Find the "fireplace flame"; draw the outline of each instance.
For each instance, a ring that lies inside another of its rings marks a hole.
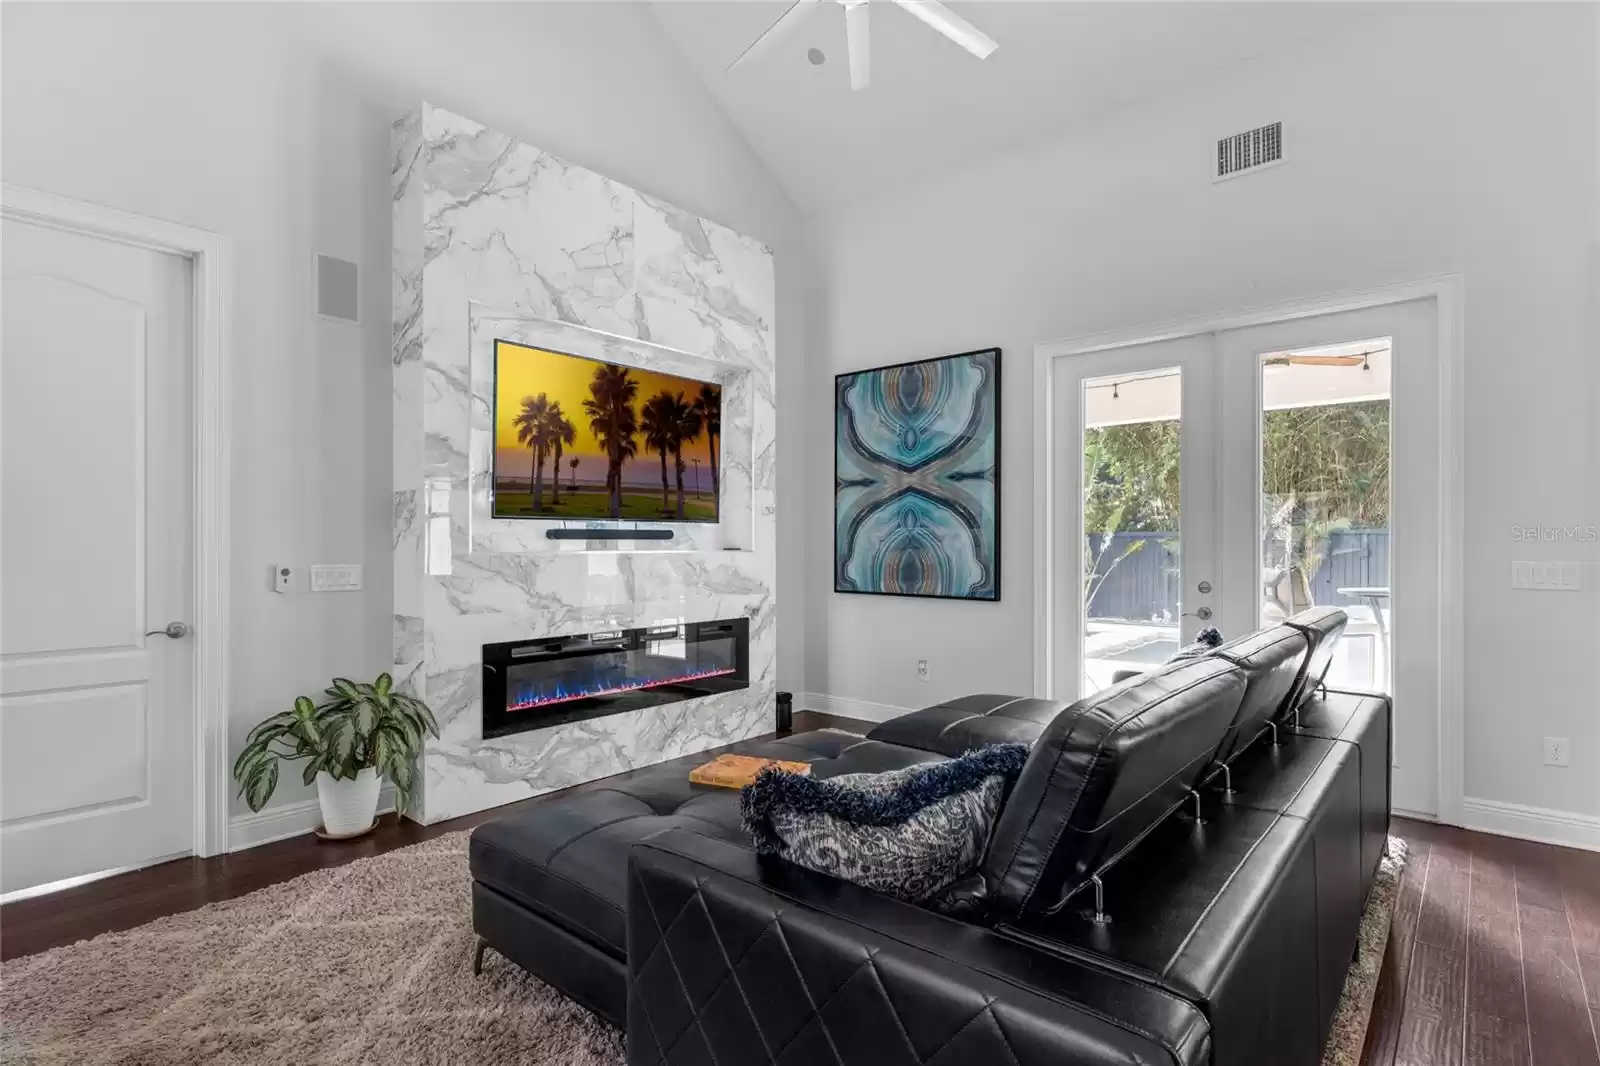
[[[507,711],[520,711],[540,708],[562,703],[678,684],[737,673],[735,668],[720,668],[689,673],[665,678],[642,680],[611,685],[599,685],[569,691],[558,682],[553,693],[522,696],[514,700],[507,700]]]

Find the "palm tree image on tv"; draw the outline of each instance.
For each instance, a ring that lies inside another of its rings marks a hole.
[[[708,438],[713,495],[720,495],[719,462],[718,440],[721,434],[721,391],[719,387],[707,383],[701,385],[694,402],[694,407],[702,419]]]
[[[721,385],[501,341],[496,343],[495,432],[493,513],[496,517],[716,522],[720,484]]]
[[[621,517],[622,474],[624,462],[638,453],[636,436],[638,425],[634,404],[639,385],[627,368],[609,365],[596,368],[590,386],[591,398],[584,400],[584,408],[590,419],[590,428],[606,454],[608,462],[606,488],[609,500],[609,518]]]
[[[673,439],[674,427],[672,412],[672,398],[668,393],[662,392],[654,396],[643,406],[641,427],[647,448],[658,453],[660,462],[661,500],[662,514],[670,513],[667,455],[674,449]]]
[[[514,418],[518,441],[529,448],[531,465],[530,482],[533,488],[533,509],[536,514],[542,510],[542,493],[543,467],[549,442],[549,428],[548,421],[549,399],[542,393],[535,397],[524,397],[520,413]]]
[[[554,401],[549,406],[546,413],[546,425],[553,452],[552,475],[552,507],[559,507],[560,469],[564,448],[576,443],[576,427],[566,418],[559,401]]]
[[[682,393],[667,399],[673,431],[672,436],[672,446],[676,476],[677,501],[676,518],[681,521],[685,516],[684,473],[686,468],[684,457],[684,448],[699,438],[702,430],[702,418],[696,408],[685,402]]]

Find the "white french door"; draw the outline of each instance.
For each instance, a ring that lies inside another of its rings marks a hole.
[[[1053,617],[1066,621],[1052,642],[1051,694],[1069,699],[1103,689],[1127,671],[1138,671],[1159,664],[1213,621],[1218,601],[1218,450],[1213,345],[1210,336],[1193,336],[1058,359],[1054,377],[1055,432],[1051,463],[1059,476],[1052,497],[1052,527],[1061,532],[1052,546]]]
[[[1055,697],[1079,697],[1158,664],[1210,624],[1229,639],[1312,606],[1339,605],[1351,619],[1328,680],[1336,687],[1389,692],[1396,698],[1395,807],[1428,814],[1438,811],[1441,606],[1440,407],[1437,308],[1426,299],[1058,357],[1052,367],[1051,520],[1047,688]]]

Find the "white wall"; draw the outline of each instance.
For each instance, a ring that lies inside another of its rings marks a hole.
[[[1590,815],[1600,812],[1600,545],[1514,545],[1513,524],[1600,523],[1600,451],[1588,427],[1600,395],[1600,336],[1586,305],[1597,290],[1596,8],[1592,5],[1422,5],[1361,26],[1360,31],[1219,73],[1215,81],[1113,115],[1042,145],[970,166],[829,217],[818,244],[829,293],[814,313],[832,365],[817,367],[808,388],[807,428],[821,441],[831,436],[831,373],[994,345],[1004,348],[1003,601],[996,605],[831,595],[831,490],[825,457],[811,460],[808,689],[843,698],[913,708],[968,691],[1026,692],[1033,676],[1032,351],[1036,342],[1202,316],[1455,271],[1464,277],[1466,452],[1466,794]],[[1213,186],[1209,169],[1216,137],[1281,118],[1290,161],[1272,171]],[[1510,592],[1512,558],[1581,558],[1588,562],[1582,594]],[[1571,769],[1542,767],[1540,737],[1570,737]],[[931,683],[915,680],[916,659],[932,661]]]
[[[390,121],[427,99],[772,244],[778,256],[779,395],[802,391],[804,254],[796,211],[647,14],[629,4],[335,4],[95,5],[6,3],[3,8],[3,180],[221,232],[235,239],[232,733],[235,748],[250,725],[338,674],[373,676],[390,663]],[[309,313],[310,266],[315,250],[357,261],[362,269],[362,325],[321,324]],[[779,529],[780,686],[798,687],[803,653],[799,539]],[[269,590],[270,563],[364,562],[366,588],[359,593],[280,596]],[[803,463],[798,421],[779,412],[779,486],[800,487]],[[287,775],[274,804],[305,797],[297,775]]]

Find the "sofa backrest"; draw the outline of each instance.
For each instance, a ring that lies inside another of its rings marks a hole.
[[[1307,666],[1310,648],[1305,632],[1286,625],[1278,625],[1249,634],[1220,646],[1210,654],[1238,665],[1246,678],[1246,688],[1236,718],[1216,752],[1216,762],[1229,762],[1252,743],[1266,728],[1267,724],[1284,713]]]
[[[1305,701],[1323,681],[1329,668],[1335,648],[1348,623],[1346,611],[1333,607],[1317,607],[1298,613],[1286,619],[1284,624],[1300,631],[1306,636],[1310,649],[1306,667],[1290,705],[1284,709],[1286,714]]]
[[[989,898],[998,916],[1012,918],[1047,910],[1173,812],[1206,769],[1238,711],[1247,682],[1241,670],[1226,659],[1211,656],[1172,664],[1076,702],[1052,720],[1035,744],[1001,812],[982,865]]]

